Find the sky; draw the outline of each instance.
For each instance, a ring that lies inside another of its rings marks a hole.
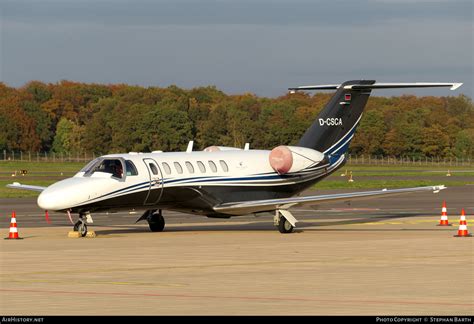
[[[32,80],[55,82],[66,80],[95,83],[124,83],[137,85],[166,87],[173,84],[185,88],[213,85],[229,94],[252,93],[260,96],[275,97],[286,94],[288,87],[311,84],[335,84],[354,79],[374,79],[380,82],[464,82],[463,86],[455,93],[445,89],[379,90],[375,95],[398,95],[402,93],[443,96],[463,93],[473,98],[474,46],[473,0],[355,0],[349,1],[327,0],[155,0],[0,0],[0,81],[17,88]]]

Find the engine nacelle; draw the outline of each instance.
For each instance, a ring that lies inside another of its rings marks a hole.
[[[223,151],[234,150],[242,150],[242,149],[234,147],[220,146],[211,146],[207,147],[202,151],[209,152]]]
[[[325,156],[324,154],[318,151],[311,149],[302,147],[290,146],[278,146],[271,151],[269,157],[269,162],[271,166],[277,173],[281,174],[285,174],[289,172],[295,172],[300,171],[308,167],[319,163],[324,160]]]

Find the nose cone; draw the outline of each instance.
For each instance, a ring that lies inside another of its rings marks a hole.
[[[72,185],[68,179],[66,179],[50,186],[43,191],[41,193],[38,197],[37,202],[38,206],[44,210],[57,211],[65,209],[72,207],[73,197],[71,197]]]
[[[49,210],[53,211],[54,210],[58,210],[56,203],[56,200],[54,196],[48,188],[47,188],[38,196],[37,203],[39,207],[45,210]]]
[[[39,207],[45,210],[56,211],[66,210],[84,203],[89,199],[90,191],[97,189],[95,183],[91,184],[90,179],[78,178],[71,178],[60,181],[48,187],[38,196],[37,203]]]

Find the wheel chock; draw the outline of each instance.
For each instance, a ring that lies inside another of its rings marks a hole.
[[[68,234],[68,238],[81,238],[81,234],[77,231],[69,231]]]
[[[88,238],[93,238],[97,237],[96,233],[94,232],[96,231],[89,231],[87,232],[85,237]]]

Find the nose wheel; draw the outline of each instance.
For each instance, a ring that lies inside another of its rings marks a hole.
[[[85,212],[87,213],[81,213],[80,212],[78,221],[74,224],[74,230],[75,232],[79,232],[82,237],[85,237],[87,234],[88,230],[86,222],[87,223],[93,223],[92,217],[91,216],[89,212]]]
[[[81,218],[79,221],[75,223],[74,227],[74,231],[79,232],[82,237],[85,237],[87,233],[87,226],[83,220]]]

